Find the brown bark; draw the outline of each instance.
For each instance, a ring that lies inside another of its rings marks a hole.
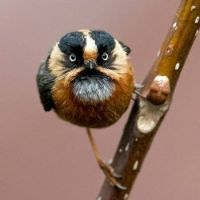
[[[123,134],[116,151],[112,165],[116,172],[124,176],[120,180],[121,184],[128,188],[124,191],[112,186],[105,180],[97,199],[100,200],[128,200],[130,192],[143,163],[145,157],[150,147],[156,133],[170,106],[177,81],[193,43],[198,33],[200,25],[200,0],[182,0],[170,29],[164,41],[153,66],[143,82],[144,86],[139,93],[144,97],[138,96],[133,106],[128,120],[123,132]]]

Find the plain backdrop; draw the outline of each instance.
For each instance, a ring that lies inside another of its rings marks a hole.
[[[181,0],[103,0],[99,1],[87,0],[59,0],[55,1],[42,0],[38,1],[32,0],[0,0],[0,7],[0,136],[0,200],[76,200],[81,199],[94,200],[98,194],[104,178],[96,163],[84,129],[60,120],[53,112],[45,113],[42,108],[37,91],[35,77],[40,63],[47,55],[48,51],[62,35],[68,32],[83,28],[101,29],[109,32],[132,48],[131,56],[134,61],[137,82],[141,82],[152,65],[163,40],[171,24]],[[131,195],[130,199],[145,200],[153,200],[157,199],[168,200],[177,200],[200,199],[200,119],[199,115],[200,109],[199,81],[200,69],[200,38],[198,37],[193,46],[178,83],[172,105],[152,145]],[[113,156],[129,111],[120,119],[120,121],[110,128],[93,131],[103,158],[108,161]]]

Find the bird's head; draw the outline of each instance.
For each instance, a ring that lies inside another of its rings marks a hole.
[[[48,67],[52,74],[56,77],[57,81],[62,80],[65,86],[70,88],[75,98],[83,102],[98,102],[102,101],[107,100],[112,96],[119,84],[123,84],[123,79],[126,79],[126,76],[132,76],[132,69],[129,63],[128,59],[128,55],[130,52],[130,48],[125,45],[121,42],[112,37],[109,33],[103,31],[79,30],[81,31],[71,32],[63,36],[57,44],[53,48],[50,54],[48,62]]]

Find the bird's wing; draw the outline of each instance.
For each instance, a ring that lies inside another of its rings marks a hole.
[[[54,76],[50,74],[48,67],[48,61],[49,57],[46,59],[47,60],[42,62],[39,68],[36,79],[39,93],[41,102],[42,102],[43,106],[45,111],[49,111],[54,107],[54,103],[52,97],[51,91],[54,84],[55,77],[52,77]]]

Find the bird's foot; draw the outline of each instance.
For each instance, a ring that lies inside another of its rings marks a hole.
[[[142,97],[140,98],[146,99],[146,96],[145,98],[142,94],[141,96],[140,90],[145,86],[139,83],[136,83],[135,86],[132,98],[132,100],[135,100],[137,96]]]
[[[109,183],[114,186],[118,188],[119,189],[124,190],[128,189],[120,183],[115,179],[122,178],[122,176],[116,173],[112,167],[108,164],[101,160],[99,162],[100,169],[101,168],[105,175]]]

